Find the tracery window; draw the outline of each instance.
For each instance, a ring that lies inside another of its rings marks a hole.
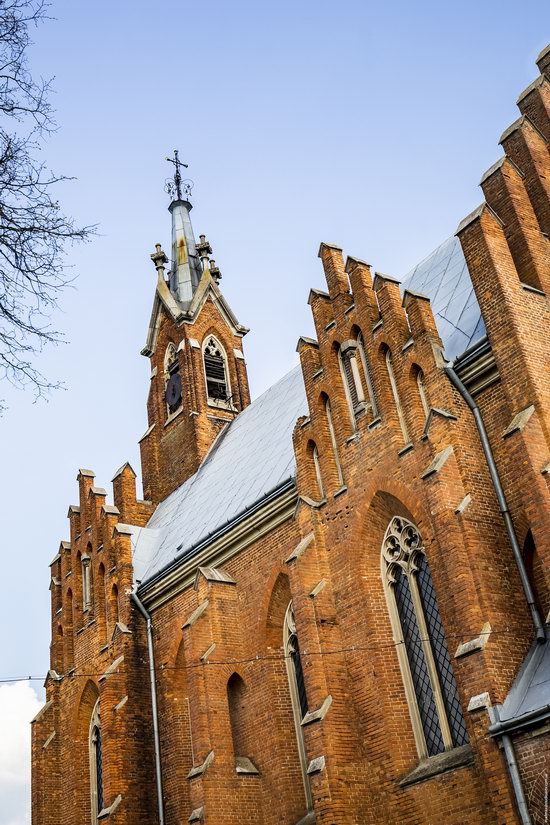
[[[203,355],[208,401],[216,403],[222,403],[226,404],[230,399],[230,391],[226,355],[222,346],[214,336],[208,336],[203,346]]]
[[[165,399],[167,407],[167,415],[172,415],[181,407],[182,401],[182,390],[181,377],[179,373],[179,361],[176,347],[171,341],[167,347],[164,360],[164,371]]]
[[[285,615],[283,635],[284,650],[295,728],[306,800],[310,812],[313,808],[312,798],[307,771],[307,760],[302,725],[302,721],[308,710],[308,704],[297,633],[292,602],[290,602]]]
[[[104,807],[103,778],[103,762],[102,739],[100,711],[100,703],[98,698],[93,710],[90,725],[89,745],[90,765],[90,784],[91,798],[92,820],[93,825],[98,822],[98,816]]]
[[[386,532],[382,547],[382,567],[395,641],[408,700],[416,743],[420,757],[432,756],[467,743],[468,739],[465,723],[430,571],[420,533],[414,524],[402,517],[394,517]]]
[[[395,404],[399,422],[405,444],[408,444],[410,440],[407,426],[398,390],[394,372],[391,352],[388,348],[385,355],[386,365],[392,393]]]

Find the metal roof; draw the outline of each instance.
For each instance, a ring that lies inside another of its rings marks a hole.
[[[402,286],[417,292],[421,292],[431,299],[431,305],[447,358],[453,360],[485,335],[485,327],[459,240],[454,236],[443,243],[404,277]]]
[[[158,505],[146,528],[133,528],[135,580],[144,582],[152,578],[176,560],[189,556],[197,545],[247,511],[275,490],[294,478],[295,466],[292,433],[298,417],[307,413],[308,409],[301,369],[299,365],[261,395],[232,421],[221,433],[197,472]]]
[[[504,702],[499,708],[499,721],[511,726],[516,724],[520,726],[525,717],[530,717],[537,711],[543,711],[547,709],[550,703],[550,643],[548,637],[550,628],[546,626],[547,640],[542,643],[535,641],[526,657],[520,670]]]
[[[158,505],[146,528],[133,527],[135,580],[143,583],[157,577],[165,568],[192,555],[197,546],[260,503],[271,493],[295,477],[295,460],[291,433],[298,417],[309,412],[300,367],[296,367],[257,399],[223,430],[198,471]],[[430,299],[447,358],[453,359],[486,333],[459,240],[452,238],[443,243],[404,278],[403,287],[426,294]]]

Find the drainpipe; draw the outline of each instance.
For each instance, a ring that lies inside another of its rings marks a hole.
[[[500,510],[503,518],[506,530],[514,555],[525,595],[531,614],[536,633],[536,640],[540,643],[546,641],[546,636],[539,612],[535,603],[533,591],[530,583],[500,479],[485,426],[477,404],[460,379],[451,365],[443,368],[451,382],[460,394],[472,412],[475,421]],[[496,735],[500,734],[508,770],[522,825],[533,825],[529,812],[522,784],[511,736],[507,732],[496,730],[498,725],[494,725]],[[499,713],[495,707],[494,712]]]
[[[489,729],[489,733],[498,737],[500,736],[518,810],[520,817],[521,825],[532,825],[532,821],[530,815],[527,802],[523,788],[519,768],[517,762],[512,739],[508,729],[509,723],[500,721],[499,709],[495,707],[489,712],[493,722]]]
[[[485,426],[479,409],[474,399],[464,385],[451,365],[443,368],[453,385],[458,391],[472,412],[475,421],[500,510],[503,518],[506,530],[513,552],[528,606],[536,632],[536,640],[541,643],[546,642],[546,636],[542,620],[535,602],[534,595],[524,562],[504,493]]]
[[[158,719],[158,711],[154,657],[153,637],[152,630],[152,620],[150,615],[134,591],[131,595],[132,600],[146,621],[147,642],[149,663],[149,671],[151,692],[155,761],[156,783],[158,803],[159,825],[165,825],[163,794],[162,778],[160,754],[160,741]]]

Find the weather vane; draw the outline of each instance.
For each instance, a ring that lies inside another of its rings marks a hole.
[[[170,196],[178,200],[187,199],[190,197],[193,185],[192,181],[188,179],[182,179],[180,167],[188,168],[188,164],[182,162],[179,158],[178,150],[174,149],[174,158],[166,157],[166,160],[174,164],[175,170],[173,178],[166,181],[165,189]]]

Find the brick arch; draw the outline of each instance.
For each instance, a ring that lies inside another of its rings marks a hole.
[[[282,650],[283,642],[283,630],[285,614],[292,597],[289,577],[286,572],[279,571],[270,589],[269,599],[265,613],[264,631],[265,635],[265,647],[278,650]]]
[[[170,770],[165,773],[164,786],[166,805],[166,822],[187,822],[191,805],[188,782],[182,781],[182,776],[186,776],[193,765],[193,754],[190,715],[189,684],[190,680],[187,666],[184,642],[180,633],[174,633],[175,643],[171,648],[166,668],[162,670],[163,689],[159,691],[160,729],[164,757],[172,764],[179,766],[177,771]]]
[[[90,758],[89,747],[90,725],[93,710],[100,695],[99,690],[95,682],[89,678],[82,690],[80,698],[75,707],[72,740],[74,767],[71,772],[72,780],[72,785],[69,804],[73,805],[73,814],[72,821],[85,823],[91,820],[90,775]]]
[[[257,765],[262,770],[266,791],[272,804],[278,808],[280,822],[298,822],[306,812],[300,763],[286,663],[283,653],[283,634],[285,615],[292,596],[289,574],[281,565],[276,565],[271,571],[260,612],[260,655],[266,657],[263,664],[251,665],[251,669],[243,671],[243,675],[250,675],[247,681],[248,689],[256,691],[258,682],[253,682],[254,672],[252,668],[261,666],[261,701],[256,703],[256,727],[262,730],[263,746],[257,758],[266,753],[270,754],[268,762]],[[253,750],[253,761],[256,756]]]

